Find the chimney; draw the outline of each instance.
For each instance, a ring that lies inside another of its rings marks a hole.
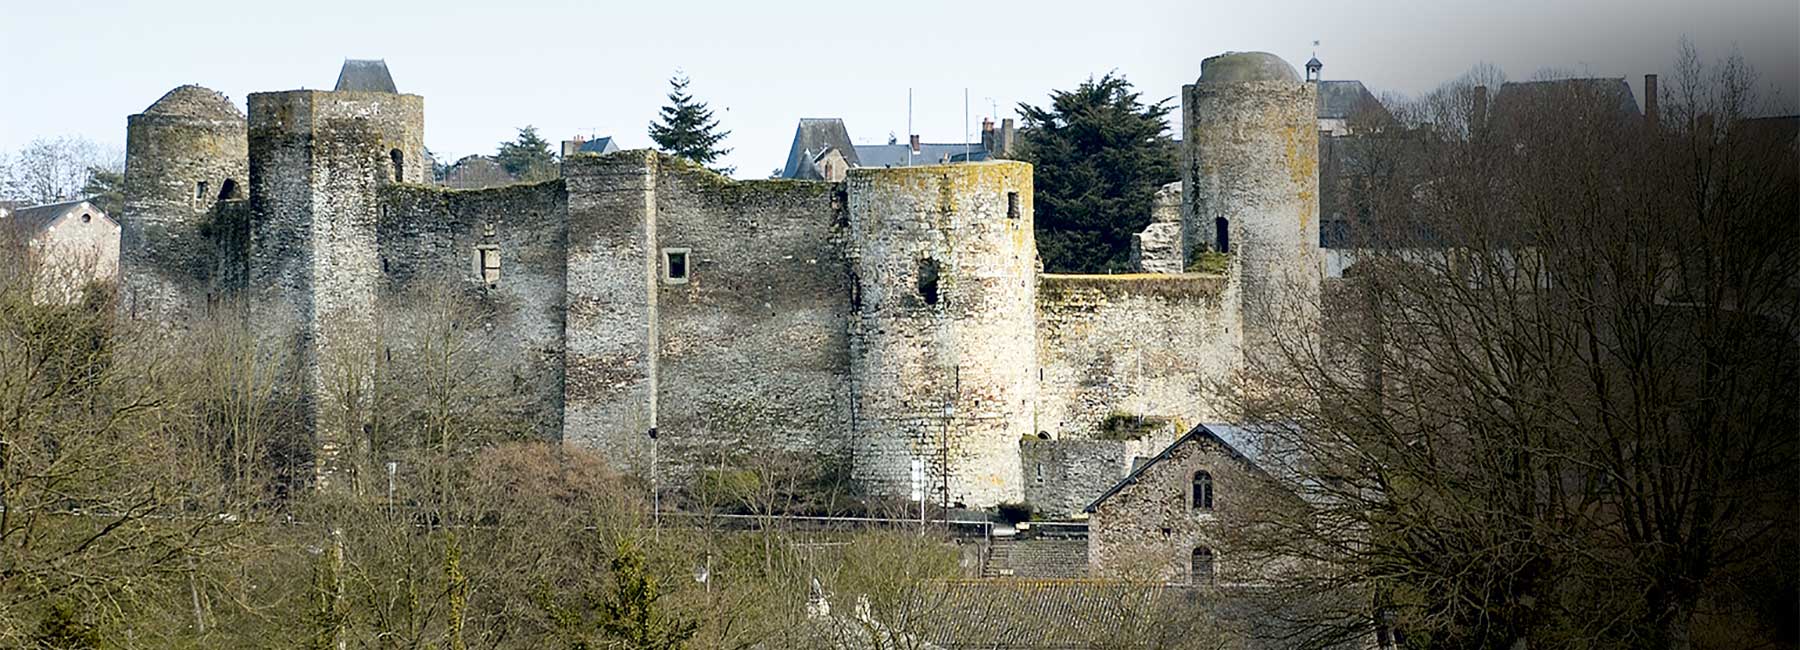
[[[912,153],[917,154],[921,152],[921,147],[920,136],[916,134],[911,134],[909,137],[910,146]]]
[[[996,133],[994,123],[991,118],[984,117],[981,127],[981,142],[983,149],[991,154],[995,152],[997,144],[996,139]]]
[[[1654,74],[1645,74],[1644,79],[1645,111],[1646,126],[1655,131],[1659,124],[1659,117],[1658,76]]]
[[[1471,137],[1487,129],[1488,88],[1483,85],[1477,85],[1473,90],[1473,102],[1470,127]]]
[[[1015,139],[1015,121],[1011,118],[1006,118],[1002,120],[998,141],[999,154],[1003,157],[1009,157],[1012,155]]]
[[[995,125],[991,117],[984,117],[982,123],[982,128],[983,132],[993,132],[995,128]]]

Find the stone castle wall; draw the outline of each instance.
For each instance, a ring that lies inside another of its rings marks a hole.
[[[1167,457],[1146,469],[1099,506],[1089,517],[1088,558],[1092,577],[1150,579],[1186,582],[1193,549],[1204,546],[1214,552],[1216,580],[1231,583],[1243,575],[1232,556],[1228,529],[1237,514],[1255,506],[1256,483],[1267,479],[1212,438],[1201,434],[1169,450]],[[1205,470],[1213,477],[1213,509],[1195,510],[1192,501],[1192,477],[1198,470]]]
[[[142,113],[128,117],[123,211],[115,216],[120,224],[121,309],[129,316],[177,328],[205,313],[221,256],[208,229],[214,218],[210,214],[221,193],[249,183],[246,120],[222,95],[194,85],[176,88]]]
[[[910,491],[910,467],[915,459],[925,462],[929,500],[980,507],[1022,499],[1018,441],[1034,433],[1031,417],[1038,390],[1034,317],[1036,260],[1032,221],[1031,168],[1024,163],[1003,162],[907,168],[852,170],[847,184],[851,266],[857,284],[851,341],[855,429],[855,477],[876,494],[905,495]]]
[[[566,300],[567,198],[561,180],[481,190],[457,191],[419,185],[390,185],[381,189],[378,235],[382,279],[378,292],[385,351],[404,350],[458,322],[478,322],[480,327],[467,327],[452,360],[471,380],[488,371],[500,386],[516,386],[518,401],[508,403],[537,437],[554,440],[562,438],[564,304]],[[482,250],[496,257],[499,271],[491,283],[481,267]]]
[[[1183,432],[1189,424],[1220,417],[1223,407],[1219,398],[1220,385],[1239,360],[1236,286],[1227,276],[1190,274],[1145,274],[1105,276],[1040,275],[1035,324],[1038,342],[1036,354],[1042,372],[1036,412],[1037,429],[1055,438],[1092,438],[1107,419],[1115,415],[1158,416],[1173,420]]]
[[[1135,460],[1156,455],[1175,438],[1158,430],[1157,435],[1130,440],[1055,439],[1028,439],[1021,442],[1021,454],[1025,475],[1025,501],[1033,506],[1035,512],[1052,518],[1066,518],[1079,514],[1098,497],[1131,472]]]

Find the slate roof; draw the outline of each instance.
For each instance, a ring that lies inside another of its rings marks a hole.
[[[920,152],[913,155],[911,161],[913,166],[955,162],[964,162],[964,155],[966,150],[968,163],[987,160],[989,152],[979,143],[921,143]],[[855,145],[855,151],[861,167],[903,167],[908,165],[908,143],[877,145]]]
[[[781,178],[817,178],[816,172],[812,172],[811,161],[828,148],[839,150],[852,167],[860,166],[857,149],[852,145],[843,121],[839,118],[803,118],[799,122],[786,162],[782,169]]]
[[[1317,117],[1323,119],[1348,119],[1365,109],[1387,112],[1377,99],[1360,81],[1354,80],[1317,81]]]
[[[346,59],[342,67],[334,90],[341,92],[373,92],[394,93],[398,92],[384,60],[368,60]]]
[[[621,150],[612,137],[608,136],[587,140],[581,144],[577,151],[583,153],[588,153],[605,154]]]
[[[84,199],[75,200],[16,209],[8,218],[14,223],[36,232],[46,229],[62,216],[83,207],[88,212],[110,221],[114,220]]]
[[[1257,448],[1247,429],[1238,425],[1219,423],[1203,423],[1196,426],[1170,444],[1157,455],[1138,465],[1123,479],[1097,498],[1085,508],[1084,512],[1093,513],[1103,502],[1135,482],[1146,472],[1159,463],[1169,458],[1176,449],[1190,441],[1203,437],[1213,440],[1223,448],[1234,458],[1255,467],[1257,463],[1253,456],[1245,454],[1243,450],[1249,450],[1254,454]]]

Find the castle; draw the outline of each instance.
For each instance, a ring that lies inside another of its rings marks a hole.
[[[398,93],[383,63],[348,61],[335,89],[252,93],[244,116],[223,95],[197,86],[179,86],[129,120],[121,248],[122,308],[129,317],[177,328],[227,303],[240,303],[261,337],[290,342],[300,358],[292,386],[304,403],[303,426],[317,433],[321,481],[347,441],[330,420],[347,409],[326,385],[342,377],[345,358],[381,353],[360,343],[377,324],[409,322],[409,294],[443,283],[479,302],[495,339],[489,354],[510,369],[540,436],[597,448],[622,470],[663,474],[673,480],[722,451],[769,448],[848,460],[854,478],[873,494],[903,496],[915,489],[914,465],[923,465],[926,499],[977,507],[1024,501],[1052,515],[1075,512],[1193,424],[1222,417],[1218,388],[1288,315],[1273,308],[1295,292],[1316,292],[1319,263],[1317,88],[1272,54],[1230,53],[1205,60],[1198,82],[1183,88],[1181,215],[1175,249],[1184,261],[1201,249],[1230,251],[1226,271],[1099,276],[1045,275],[1035,255],[1032,166],[1008,161],[849,170],[844,180],[733,180],[648,150],[568,155],[558,180],[475,190],[434,187],[424,146],[422,96]]]

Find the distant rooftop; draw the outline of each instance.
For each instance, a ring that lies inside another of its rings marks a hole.
[[[334,91],[398,93],[384,60],[368,60],[346,59],[342,67]]]
[[[988,159],[988,152],[980,142],[966,144],[958,143],[921,143],[919,152],[912,154],[910,164],[915,166],[954,162],[978,162]],[[878,145],[855,145],[854,149],[861,167],[903,167],[909,164],[908,152],[909,145],[905,143]]]

